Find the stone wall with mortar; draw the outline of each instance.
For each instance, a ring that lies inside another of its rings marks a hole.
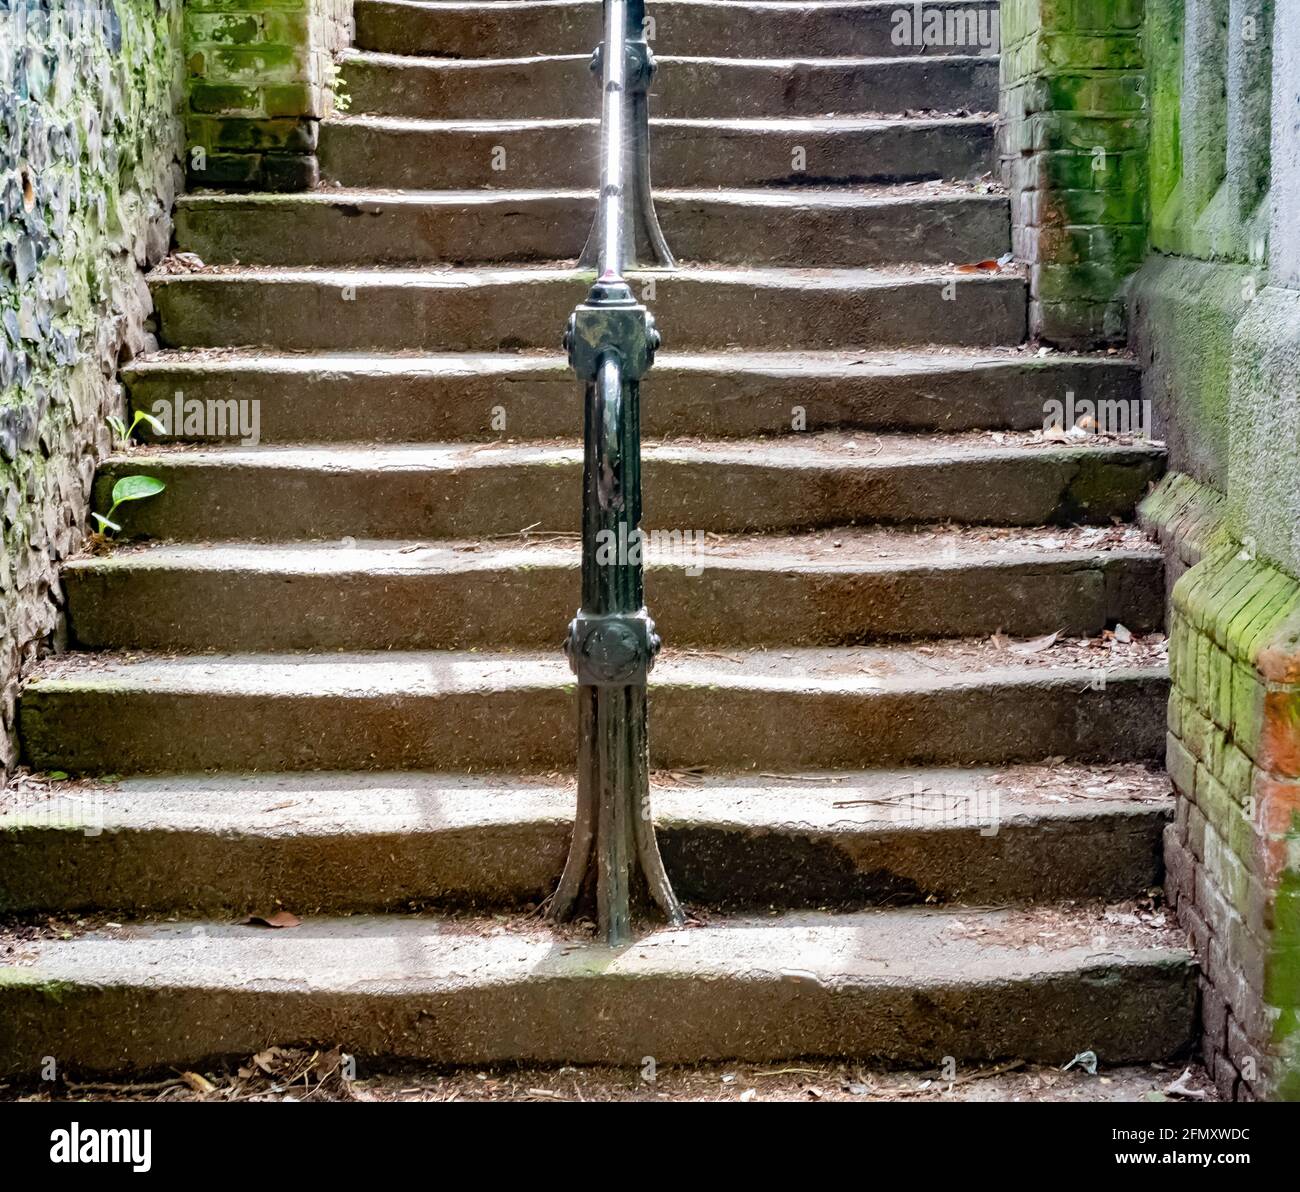
[[[320,121],[347,102],[336,90],[335,58],[351,42],[354,30],[352,0],[185,0],[186,115],[187,167],[190,186],[218,189],[291,191],[313,188],[320,180],[316,153]]]
[[[180,0],[0,0],[0,393],[0,764],[2,772],[15,762],[12,727],[19,672],[42,640],[58,633],[61,601],[57,567],[83,541],[90,488],[98,459],[111,447],[105,418],[126,408],[116,377],[118,363],[154,346],[145,324],[152,308],[143,272],[168,251],[172,197],[180,182],[179,75]]]
[[[1030,332],[1056,345],[1083,347],[1123,343],[1126,338],[1125,282],[1141,266],[1147,247],[1147,124],[1143,31],[1144,0],[1003,0],[999,152],[1001,175],[1011,194],[1014,253],[1029,265],[1031,287]]]
[[[1267,270],[1234,332],[1229,408],[1227,491],[1230,525],[1251,549],[1300,576],[1300,315],[1300,5],[1288,1],[1275,9],[1271,47],[1273,72]]]
[[[1133,340],[1144,369],[1144,394],[1154,407],[1156,434],[1169,442],[1171,467],[1223,492],[1230,528],[1245,545],[1294,574],[1300,574],[1300,487],[1293,482],[1300,459],[1296,428],[1300,421],[1300,95],[1300,5],[1263,0],[1148,0],[1152,106],[1151,182],[1153,251],[1133,286]]]
[[[1262,288],[1234,330],[1228,420],[1227,507],[1230,526],[1249,548],[1300,576],[1300,286],[1269,285]],[[1300,202],[1289,208],[1292,223],[1300,223]],[[1300,118],[1293,117],[1293,127],[1300,127]]]
[[[1151,140],[1149,156],[1152,255],[1135,280],[1132,293],[1133,344],[1144,367],[1144,397],[1152,403],[1156,435],[1169,443],[1171,465],[1222,491],[1227,489],[1234,338],[1239,324],[1267,281],[1272,208],[1270,187],[1275,0],[1147,0]]]

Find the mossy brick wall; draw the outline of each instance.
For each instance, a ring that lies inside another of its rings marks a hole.
[[[1177,812],[1166,838],[1167,890],[1174,909],[1200,957],[1204,1059],[1224,1098],[1300,1100],[1300,582],[1233,543],[1214,548],[1176,584],[1173,601],[1168,766],[1178,794]]]
[[[335,109],[335,56],[351,41],[353,29],[352,0],[185,0],[185,30],[187,170],[190,186],[220,189],[289,191],[313,188],[319,180],[317,149],[319,122]]]
[[[1300,579],[1300,239],[1293,230],[1300,222],[1300,5],[1259,0],[1148,0],[1152,95],[1152,256],[1134,284],[1133,323],[1147,391],[1169,443],[1173,470],[1143,505],[1143,516],[1165,542],[1173,576],[1185,571],[1173,589],[1168,764],[1178,795],[1176,820],[1165,838],[1169,894],[1201,961],[1205,1059],[1225,1096],[1300,1100]]]
[[[1125,283],[1144,260],[1147,236],[1147,118],[1143,0],[1003,0],[999,154],[1003,177],[1011,193],[1015,252],[1031,269],[1031,332],[1056,345],[1084,347],[1123,343],[1126,338]]]
[[[155,346],[145,324],[152,307],[142,273],[167,252],[173,196],[180,183],[179,70],[180,0],[0,0],[0,402],[0,772],[14,764],[14,707],[20,670],[42,640],[58,634],[61,600],[57,567],[83,541],[91,483],[98,459],[110,448],[106,415],[124,412],[124,399],[115,378],[118,362]]]

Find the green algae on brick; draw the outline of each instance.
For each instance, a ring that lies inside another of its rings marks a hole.
[[[1300,872],[1292,869],[1283,874],[1276,891],[1273,945],[1268,958],[1268,984],[1270,1000],[1280,1010],[1273,1037],[1276,1054],[1275,1092],[1278,1099],[1285,1101],[1300,1101]],[[1293,829],[1293,836],[1300,841],[1300,819]]]
[[[1195,872],[1194,915],[1183,922],[1198,927],[1202,963],[1230,1010],[1237,1035],[1228,1041],[1234,1067],[1254,1097],[1300,1098],[1300,889],[1295,868],[1300,857],[1300,821],[1294,808],[1300,791],[1295,780],[1300,768],[1300,641],[1294,629],[1300,582],[1228,538],[1204,556],[1175,586],[1171,667],[1177,683],[1170,705],[1167,768],[1188,811],[1178,813],[1188,828],[1181,839]],[[1173,480],[1149,499],[1144,514],[1157,520],[1183,517],[1198,504],[1181,497],[1200,488],[1185,480]],[[1272,1025],[1259,1025],[1262,1007],[1271,1007]],[[1287,816],[1292,829],[1279,835],[1274,825]],[[1222,509],[1221,501],[1201,505]]]
[[[1059,345],[1084,347],[1124,341],[1126,314],[1125,281],[1140,267],[1146,244],[1147,206],[1148,122],[1141,2],[1059,3],[1055,0],[1020,0],[1002,5],[1003,61],[1001,150],[1004,176],[1011,190],[1016,242],[1029,257],[1034,332]]]
[[[239,190],[257,189],[285,191],[311,189],[320,178],[316,157],[316,122],[331,112],[334,102],[331,72],[333,56],[346,45],[351,30],[349,0],[208,0],[186,6],[185,43],[189,72],[186,95],[186,136],[193,152],[187,156],[188,177],[194,186]]]

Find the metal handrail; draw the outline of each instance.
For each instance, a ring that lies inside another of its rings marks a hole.
[[[605,0],[605,52],[593,55],[593,65],[603,65],[601,141],[601,173],[596,227],[600,229],[599,256],[599,273],[601,277],[621,276],[624,268],[624,159],[626,150],[627,70],[627,20],[631,14],[627,0]]]
[[[638,262],[644,245],[655,263],[670,268],[676,264],[659,224],[652,197],[649,142],[648,91],[657,68],[646,35],[645,0],[605,0],[605,40],[592,56],[592,68],[603,76],[603,97],[601,139],[601,186],[596,219],[580,262],[603,273],[609,268],[620,274],[628,264]],[[613,229],[622,228],[621,241],[614,242]]]
[[[629,941],[637,897],[647,894],[675,925],[685,921],[662,864],[650,814],[646,685],[661,643],[644,603],[640,446],[640,380],[651,365],[660,340],[651,313],[633,295],[623,271],[636,256],[639,231],[661,263],[673,263],[654,214],[649,178],[648,90],[655,64],[644,34],[645,0],[604,0],[605,41],[592,59],[602,75],[601,174],[596,216],[584,258],[594,251],[598,275],[587,297],[573,312],[564,337],[570,363],[584,385],[584,451],[582,603],[569,629],[566,652],[579,684],[578,794],[573,843],[549,912],[563,920],[583,909],[594,910],[600,932],[612,946]]]

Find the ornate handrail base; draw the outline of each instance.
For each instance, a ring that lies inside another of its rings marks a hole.
[[[573,841],[562,878],[550,906],[550,917],[562,921],[583,913],[594,917],[607,944],[618,947],[634,939],[634,918],[639,910],[656,904],[672,926],[685,924],[685,915],[672,890],[658,849],[649,802],[646,687],[642,686],[605,687],[583,685],[579,690],[579,789]]]
[[[627,91],[631,102],[630,125],[623,171],[623,237],[627,268],[675,268],[677,263],[660,225],[653,199],[650,165],[648,90],[657,68],[652,51],[644,39],[627,42]],[[604,206],[598,203],[596,217],[579,260],[582,268],[598,269],[600,248],[604,235]],[[592,54],[592,69],[599,73],[603,56],[603,44]]]
[[[614,287],[598,279],[586,303],[579,304],[570,317],[564,340],[570,364],[582,381],[590,383],[596,380],[602,359],[611,352],[617,356],[624,381],[639,381],[651,366],[659,341],[654,319],[646,307],[633,301],[627,284],[620,282]]]

